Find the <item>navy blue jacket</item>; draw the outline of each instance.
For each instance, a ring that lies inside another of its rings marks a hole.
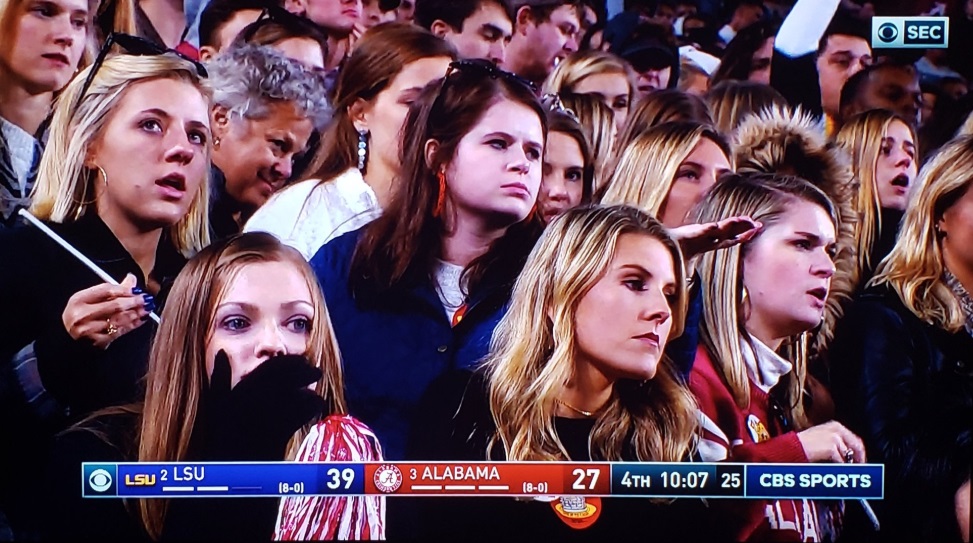
[[[414,285],[382,300],[356,300],[349,288],[349,268],[362,229],[345,234],[324,245],[309,261],[321,285],[342,355],[346,396],[349,412],[376,432],[386,459],[404,460],[406,440],[413,420],[422,425],[421,418],[416,419],[419,400],[431,382],[449,369],[474,367],[487,354],[491,337],[509,302],[510,285],[484,286],[471,292],[467,310],[461,322],[453,328],[432,283]]]

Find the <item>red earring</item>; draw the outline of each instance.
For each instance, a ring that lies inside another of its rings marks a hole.
[[[444,210],[446,190],[446,182],[444,173],[441,169],[437,174],[438,186],[438,193],[436,205],[433,211],[433,217],[437,218],[441,216]]]

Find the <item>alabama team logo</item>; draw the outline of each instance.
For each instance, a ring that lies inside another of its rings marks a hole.
[[[397,466],[389,464],[385,464],[378,467],[373,477],[373,481],[377,489],[384,493],[393,493],[399,489],[403,481],[403,477],[401,472]]]

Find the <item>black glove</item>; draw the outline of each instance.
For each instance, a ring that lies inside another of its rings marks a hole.
[[[221,350],[216,356],[213,373],[202,400],[202,447],[205,460],[272,461],[283,461],[289,439],[300,427],[320,416],[325,406],[325,400],[307,386],[322,378],[322,372],[301,355],[283,355],[268,359],[243,378],[231,389],[231,372],[227,354]]]

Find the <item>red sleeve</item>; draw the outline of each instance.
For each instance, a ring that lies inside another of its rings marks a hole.
[[[795,432],[789,432],[760,443],[755,443],[747,430],[746,419],[747,411],[737,406],[731,393],[705,351],[699,347],[690,377],[689,386],[696,398],[702,434],[697,447],[704,462],[726,461],[768,463],[803,463],[808,461]]]

